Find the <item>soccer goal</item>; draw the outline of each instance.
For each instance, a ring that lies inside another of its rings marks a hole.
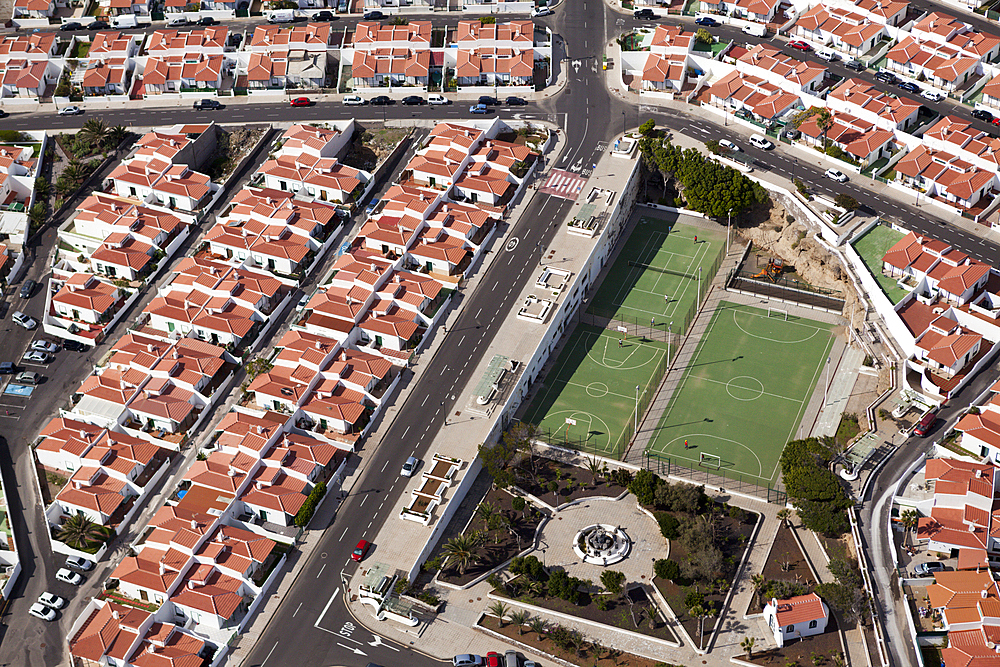
[[[767,315],[768,319],[777,318],[787,322],[788,319],[788,314],[787,310],[772,307],[768,307]]]
[[[721,457],[712,453],[699,452],[699,465],[707,468],[720,469],[721,467]]]

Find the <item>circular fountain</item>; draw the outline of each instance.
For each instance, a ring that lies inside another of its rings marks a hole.
[[[594,524],[584,528],[575,534],[573,547],[576,554],[585,563],[605,566],[620,562],[627,556],[631,548],[631,541],[625,532],[619,527],[606,524]]]

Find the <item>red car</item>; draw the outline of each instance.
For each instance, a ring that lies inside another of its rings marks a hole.
[[[352,553],[351,557],[354,561],[361,562],[370,548],[371,543],[363,539],[358,542],[358,543],[355,549]]]
[[[291,100],[289,104],[293,107],[307,107],[311,105],[311,100],[306,97],[299,97]]]
[[[497,652],[492,651],[487,653],[485,657],[486,661],[486,667],[503,667],[504,656]]]
[[[812,47],[808,43],[801,41],[797,40],[793,40],[788,42],[788,46],[801,51],[808,52],[812,50]]]
[[[1000,126],[1000,117],[998,117],[993,119],[992,124],[995,125]]]

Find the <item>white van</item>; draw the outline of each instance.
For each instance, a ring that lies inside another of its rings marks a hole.
[[[834,50],[825,48],[821,48],[816,51],[816,56],[828,62],[833,62],[839,60],[839,56]]]
[[[287,9],[283,10],[278,10],[272,11],[267,20],[270,23],[292,23],[295,19],[295,10]]]
[[[755,23],[746,25],[742,28],[742,32],[749,35],[761,38],[766,37],[768,33],[766,25]]]
[[[137,20],[134,14],[126,14],[113,17],[111,23],[113,28],[120,29],[137,27]]]
[[[755,147],[763,150],[767,150],[773,148],[774,144],[761,134],[754,134],[750,136],[749,141]]]

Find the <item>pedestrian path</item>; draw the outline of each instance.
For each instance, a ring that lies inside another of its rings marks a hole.
[[[859,370],[865,358],[865,351],[848,345],[835,368],[830,369],[830,379],[822,378],[823,383],[828,383],[827,395],[809,435],[813,437],[832,436],[836,434],[842,416],[845,411],[857,380]]]

